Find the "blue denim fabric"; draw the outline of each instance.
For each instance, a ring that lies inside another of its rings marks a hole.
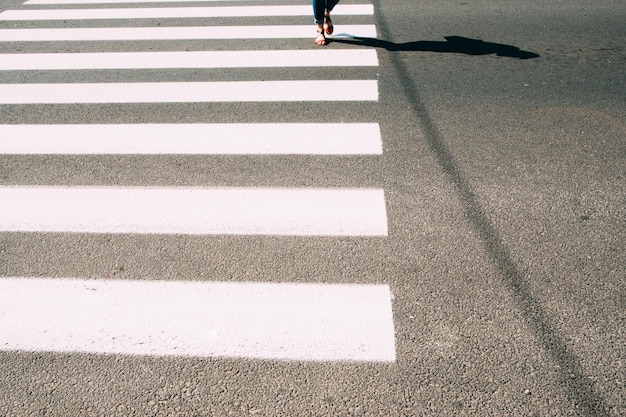
[[[324,15],[326,11],[330,12],[335,7],[339,0],[312,0],[313,11],[315,23],[320,25],[324,23]]]

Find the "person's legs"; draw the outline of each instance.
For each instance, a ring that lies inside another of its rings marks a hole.
[[[323,46],[327,44],[327,41],[324,34],[324,24],[326,5],[326,0],[312,0],[313,11],[315,22],[317,26],[318,37],[314,40],[317,45]]]
[[[334,29],[333,23],[330,16],[330,13],[340,0],[326,0],[325,18],[324,27],[325,32],[327,35],[331,35],[333,33]]]
[[[332,11],[335,6],[339,3],[339,0],[326,0],[326,7],[325,7],[328,12]]]
[[[315,23],[320,24],[324,24],[324,17],[330,14],[334,7],[338,4],[339,0],[312,0],[313,11],[314,15]]]
[[[324,21],[324,17],[326,9],[326,0],[312,0],[313,11],[315,22],[315,23],[319,25],[323,25]]]
[[[313,11],[315,23],[317,24],[319,36],[315,40],[316,44],[321,45],[326,45],[327,41],[324,35],[324,32],[329,35],[333,33],[333,25],[330,17],[330,13],[340,0],[312,0]]]

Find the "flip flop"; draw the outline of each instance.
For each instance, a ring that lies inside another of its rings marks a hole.
[[[334,28],[332,21],[330,18],[330,16],[325,16],[324,30],[327,35],[332,35]]]
[[[315,44],[319,46],[323,46],[327,45],[328,42],[325,36],[324,31],[325,30],[321,29],[318,28],[317,30],[318,34],[317,38],[315,40]]]

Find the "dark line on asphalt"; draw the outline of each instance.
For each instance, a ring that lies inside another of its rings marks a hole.
[[[440,132],[419,95],[417,86],[411,78],[397,51],[390,51],[389,56],[400,80],[405,87],[406,96],[421,127],[429,147],[437,159],[438,163],[455,186],[464,208],[465,214],[473,227],[479,233],[488,255],[501,272],[503,282],[510,290],[529,327],[551,358],[558,366],[559,380],[566,390],[567,396],[584,415],[593,416],[607,416],[609,408],[605,400],[595,390],[593,384],[584,374],[580,359],[574,354],[568,351],[566,343],[557,333],[539,302],[533,295],[527,278],[519,271],[506,246],[500,238],[497,230],[488,217],[478,198],[458,167]],[[384,38],[390,33],[378,0],[372,0],[375,7],[375,17],[378,28]]]

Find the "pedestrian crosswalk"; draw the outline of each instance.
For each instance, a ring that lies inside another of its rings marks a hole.
[[[65,155],[144,154],[247,155],[382,155],[382,144],[379,126],[375,123],[190,123],[166,124],[145,123],[141,124],[40,124],[0,125],[0,154],[27,155],[47,155],[56,154]],[[319,135],[320,131],[333,132],[333,135]],[[181,131],[185,132],[184,136],[179,135]]]
[[[128,0],[28,0],[23,3],[25,5],[52,5],[91,4],[125,4],[131,2]],[[224,0],[167,0],[165,3],[172,4],[184,2],[185,3],[201,2],[205,3],[218,2],[224,2]],[[133,0],[132,3],[164,3],[164,1],[162,0]],[[229,3],[249,2],[251,0],[228,0]]]
[[[11,21],[18,20],[85,20],[90,19],[103,20],[108,19],[171,18],[197,18],[220,17],[259,17],[290,16],[311,16],[311,8],[307,5],[293,5],[289,6],[273,5],[265,5],[261,6],[224,6],[202,7],[174,7],[140,8],[66,9],[46,10],[11,10],[0,13],[0,20],[7,20]],[[372,5],[338,5],[333,11],[334,15],[370,15],[374,12]]]
[[[393,361],[395,354],[393,331],[388,289],[381,285],[351,285],[184,282],[99,280],[35,279],[0,279],[0,300],[4,313],[0,317],[0,323],[6,343],[3,349],[72,352],[231,357],[239,358],[332,361],[351,359],[357,361]],[[13,326],[18,321],[23,326]],[[29,328],[24,333],[20,327]]]
[[[112,103],[224,102],[269,102],[278,101],[282,102],[323,101],[376,101],[378,97],[377,82],[369,80],[287,80],[285,81],[238,81],[216,82],[176,82],[108,83],[6,84],[0,85],[0,104],[28,104],[39,103],[43,104]],[[332,97],[326,92],[333,91]]]
[[[4,202],[0,207],[0,231],[109,233],[216,234],[222,235],[341,236],[384,236],[387,232],[384,198],[382,190],[352,189],[303,189],[235,188],[213,189],[177,188],[148,188],[26,187],[0,188],[0,199]]]
[[[23,3],[25,5],[66,5],[79,4],[83,5],[88,4],[123,4],[130,3],[130,0],[28,0]],[[165,3],[172,4],[184,2],[185,3],[201,2],[205,3],[220,2],[224,2],[224,0],[167,0]],[[162,0],[133,0],[132,3],[164,3],[164,1]],[[228,0],[229,3],[249,2],[251,0]]]
[[[200,7],[176,6],[174,0],[155,7],[143,7],[145,1],[29,0],[19,9],[0,12],[0,22],[16,22],[0,28],[0,44],[70,42],[92,43],[92,50],[68,52],[55,44],[42,51],[0,53],[0,73],[41,71],[82,72],[81,82],[48,82],[30,79],[0,83],[0,106],[55,106],[210,103],[217,106],[233,103],[376,103],[380,95],[376,78],[321,79],[306,72],[316,68],[375,68],[379,63],[374,49],[314,49],[311,5],[253,5],[233,0]],[[387,362],[396,360],[389,285],[362,285],[355,276],[352,284],[320,284],[294,283],[271,284],[258,277],[256,282],[233,283],[223,276],[207,282],[126,281],[72,277],[43,278],[8,276],[0,279],[0,350],[14,350],[336,361],[341,360]],[[96,185],[10,184],[0,185],[0,233],[58,233],[205,236],[250,236],[383,238],[388,235],[385,191],[377,186],[355,188],[246,186],[210,187]],[[242,113],[227,123],[216,123],[209,113],[201,123],[128,123],[96,120],[86,124],[61,122],[0,124],[0,154],[5,156],[44,155],[145,155],[245,155],[249,157],[275,155],[380,156],[383,151],[380,128],[376,121],[345,120],[340,123],[318,120],[272,123],[247,120]],[[248,68],[302,71],[296,79],[223,79],[181,80],[171,71],[165,79],[136,81],[119,74],[113,82],[84,82],[90,71],[203,69],[228,71]],[[244,40],[306,38],[309,47],[294,49],[235,47],[231,50],[108,51],[97,41]],[[372,5],[351,3],[336,7],[336,16],[358,17],[357,24],[335,25],[336,37],[376,37],[374,24],[361,24],[375,13]],[[247,22],[263,22],[267,16],[285,16],[303,21],[297,25],[229,25],[242,17]],[[195,26],[150,24],[131,25],[137,19],[189,19]],[[97,20],[100,27],[58,27],[53,21],[85,21]],[[198,26],[196,19],[229,17],[228,25]],[[91,4],[98,8],[35,8],[39,5],[70,5]]]
[[[15,70],[77,70],[100,69],[138,69],[219,68],[283,68],[306,67],[373,67],[378,65],[377,56],[374,50],[295,50],[277,51],[265,50],[261,51],[247,50],[245,51],[180,51],[158,52],[44,53],[0,54],[0,71]]]
[[[163,40],[210,40],[243,39],[309,39],[311,35],[311,25],[256,25],[252,26],[192,26],[170,27],[115,27],[81,28],[38,28],[16,29],[0,29],[0,42],[44,42],[67,41],[119,41],[142,40],[146,41]],[[376,37],[376,31],[374,25],[336,25],[334,37],[360,37],[371,38]]]

